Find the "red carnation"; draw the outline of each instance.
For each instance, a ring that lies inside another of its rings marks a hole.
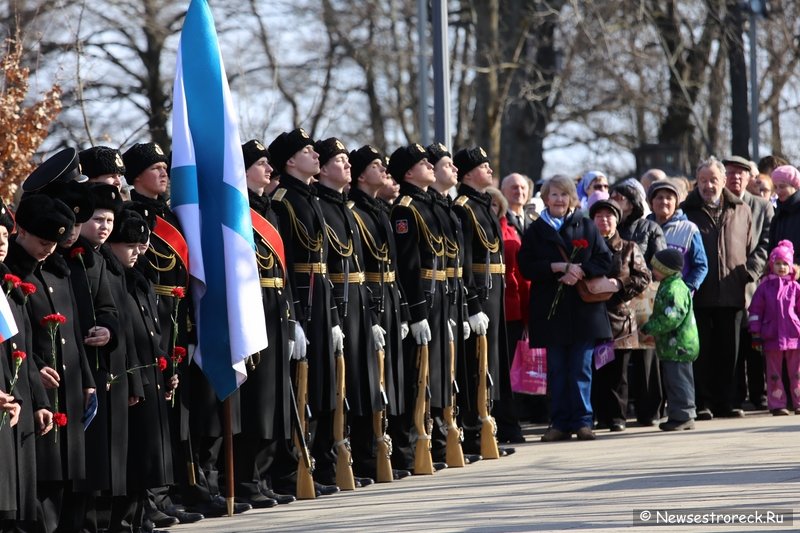
[[[61,325],[65,324],[67,320],[65,316],[59,313],[55,313],[44,316],[39,323],[44,327],[52,326]]]
[[[180,346],[176,346],[173,350],[171,358],[174,364],[178,364],[182,363],[187,354],[186,348]]]
[[[183,287],[174,287],[171,292],[172,296],[181,299],[185,297],[185,288]]]
[[[24,295],[27,296],[33,294],[37,291],[37,288],[35,284],[27,282],[21,282],[19,286]]]
[[[3,278],[4,283],[6,283],[9,289],[18,287],[22,283],[20,278],[18,276],[11,274],[5,274]]]
[[[85,249],[82,247],[76,247],[71,250],[70,254],[70,258],[74,259],[77,257],[83,256],[85,253]]]
[[[168,364],[167,359],[162,356],[157,358],[158,370],[163,371],[167,368]]]
[[[588,248],[589,244],[587,240],[585,239],[576,239],[572,241],[572,246],[575,248]]]
[[[57,412],[53,414],[53,422],[59,427],[64,427],[67,423],[67,416],[65,413]]]
[[[12,352],[12,356],[14,360],[20,362],[25,360],[27,356],[26,352],[18,350]]]

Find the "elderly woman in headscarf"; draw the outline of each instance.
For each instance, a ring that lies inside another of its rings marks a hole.
[[[583,174],[577,186],[577,192],[580,203],[580,208],[584,213],[588,213],[588,200],[591,195],[596,192],[602,192],[607,193],[609,189],[609,182],[607,176],[599,170],[590,170]]]
[[[644,218],[645,210],[645,193],[641,184],[637,180],[630,178],[614,185],[610,191],[611,197],[622,209],[622,218],[619,222],[618,229],[621,239],[637,242],[649,268],[654,254],[667,247],[663,231],[657,222]],[[663,402],[659,364],[654,349],[637,350],[631,357],[633,363],[632,370],[633,392],[637,421],[642,425],[654,425],[661,417]]]

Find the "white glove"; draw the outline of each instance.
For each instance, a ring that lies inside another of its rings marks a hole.
[[[299,323],[295,322],[295,330],[294,334],[295,338],[294,341],[290,341],[290,355],[293,360],[301,360],[306,358],[308,341],[302,328]]]
[[[433,337],[427,319],[420,320],[422,321],[411,324],[410,329],[412,335],[417,345],[427,345]]]
[[[401,340],[406,338],[409,333],[409,327],[408,322],[403,321],[400,326],[401,328]]]
[[[386,331],[379,325],[376,324],[372,326],[372,332],[374,344],[376,350],[382,350],[384,347],[386,342],[385,339]]]
[[[344,334],[340,326],[339,325],[332,327],[332,336],[333,346],[334,352],[343,352],[344,342]]]
[[[448,338],[449,342],[453,342],[454,340],[454,329],[456,325],[456,322],[452,319],[448,319],[448,325],[447,323],[448,331]]]
[[[470,322],[465,321],[462,323],[463,335],[463,340],[467,340],[469,337],[471,333],[471,329],[469,323]]]
[[[479,336],[486,335],[489,323],[489,318],[485,313],[481,311],[469,317],[469,325],[472,330]]]

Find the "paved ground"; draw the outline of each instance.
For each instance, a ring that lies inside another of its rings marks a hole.
[[[529,442],[517,447],[517,454],[494,461],[484,461],[459,469],[448,469],[431,476],[415,477],[261,511],[251,511],[231,518],[209,519],[192,525],[173,527],[169,531],[240,532],[273,531],[428,531],[507,532],[576,530],[613,532],[636,525],[638,531],[800,531],[800,513],[795,525],[673,526],[634,522],[634,511],[651,511],[654,518],[658,509],[726,512],[745,509],[800,509],[800,416],[777,417],[761,414],[742,419],[699,422],[696,430],[669,434],[653,428],[630,428],[624,433],[612,434],[600,430],[596,442],[539,443],[542,426],[525,427]]]

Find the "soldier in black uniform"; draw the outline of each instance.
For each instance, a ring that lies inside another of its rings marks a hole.
[[[312,180],[319,171],[318,156],[313,148],[313,141],[302,128],[280,134],[268,147],[269,162],[279,176],[280,184],[272,195],[273,207],[278,216],[280,233],[284,237],[287,271],[293,291],[295,315],[307,335],[309,367],[309,404],[312,415],[312,433],[311,452],[316,461],[315,480],[327,486],[317,485],[317,492],[330,494],[339,490],[334,486],[336,457],[333,451],[333,413],[336,395],[334,353],[343,349],[343,335],[327,272],[328,240],[319,199],[314,194]],[[281,489],[294,492],[294,487],[286,486]]]
[[[299,358],[305,356],[306,342],[303,330],[294,319],[293,297],[286,270],[284,244],[277,230],[278,222],[269,197],[264,194],[265,187],[269,184],[272,168],[269,164],[267,150],[259,140],[250,140],[242,146],[256,251],[269,346],[248,359],[248,379],[240,386],[242,432],[234,438],[236,496],[248,502],[260,500],[259,495],[285,504],[295,500],[294,496],[277,494],[272,490],[271,475],[284,481],[296,470],[296,461],[289,452],[287,444],[291,439],[290,409],[291,395],[290,358],[294,355]]]
[[[505,416],[498,421],[499,432],[520,432],[518,423],[513,417],[510,401],[511,396],[504,308],[505,282],[505,271],[502,234],[499,222],[491,209],[491,196],[484,191],[492,185],[492,172],[488,157],[482,147],[460,150],[454,157],[459,179],[458,196],[454,203],[454,211],[459,217],[464,234],[464,282],[467,293],[467,302],[470,326],[474,333],[467,346],[467,361],[475,360],[477,336],[486,335],[488,347],[488,369],[492,382],[491,399],[496,402],[508,402],[502,411]],[[465,426],[479,425],[476,406],[474,414],[465,413]],[[502,455],[513,453],[513,448],[500,449]]]
[[[397,246],[397,257],[402,258],[398,266],[399,280],[408,303],[411,335],[404,341],[405,376],[414,376],[406,381],[406,427],[411,428],[416,395],[417,371],[417,346],[427,343],[429,351],[429,375],[431,416],[441,418],[443,408],[451,404],[452,384],[450,377],[451,361],[449,342],[452,333],[449,321],[450,314],[446,278],[448,266],[443,224],[433,211],[433,200],[426,190],[435,182],[432,165],[427,160],[427,151],[417,143],[396,149],[391,156],[388,169],[393,178],[400,183],[400,198],[393,204],[390,217]],[[443,454],[446,438],[434,424],[438,442],[433,451]],[[407,469],[413,467],[413,461],[403,466]],[[445,467],[444,463],[437,461],[437,467]]]
[[[130,194],[131,200],[142,205],[157,218],[147,251],[136,265],[153,284],[158,312],[154,319],[159,321],[167,355],[177,346],[190,350],[196,344],[191,301],[189,293],[189,248],[182,234],[179,220],[169,207],[165,198],[169,182],[166,154],[158,143],[136,143],[123,154],[126,180],[133,188]],[[188,356],[178,367],[178,374],[183,376],[183,383],[169,412],[176,481],[183,503],[198,513],[209,516],[221,516],[227,512],[224,498],[220,496],[216,463],[221,445],[222,426],[217,408],[216,396],[197,365],[190,364]],[[174,505],[166,490],[152,490],[159,512],[150,505],[147,514],[157,527],[165,527],[176,523],[170,516],[190,522],[198,518],[195,512],[186,517],[182,508]],[[192,459],[195,466],[196,484],[189,487],[186,465]],[[193,458],[188,458],[185,447],[190,438],[190,426],[192,435],[203,435],[198,442],[192,441]],[[234,511],[242,512],[249,507],[238,503]]]
[[[120,191],[125,171],[124,162],[120,151],[116,149],[104,146],[94,146],[79,153],[82,174],[87,177],[90,183],[104,183],[115,186]]]
[[[319,155],[320,171],[315,189],[325,220],[325,230],[329,240],[328,275],[334,285],[333,294],[344,336],[345,390],[349,410],[346,414],[346,423],[350,429],[350,442],[356,486],[372,484],[376,475],[376,464],[372,423],[373,413],[381,411],[383,407],[376,350],[384,348],[386,331],[378,324],[373,324],[370,310],[371,300],[364,270],[362,243],[355,218],[347,206],[343,191],[351,180],[348,152],[340,139],[330,138],[315,143],[314,149]]]
[[[391,181],[385,170],[384,158],[377,148],[366,145],[350,153],[351,175],[354,179],[349,192],[350,204],[359,230],[363,253],[361,257],[364,265],[367,286],[371,294],[371,308],[374,324],[379,324],[385,333],[384,358],[384,378],[387,401],[388,432],[392,440],[392,458],[395,480],[410,475],[408,469],[413,459],[413,451],[410,446],[411,438],[403,418],[406,413],[406,389],[415,376],[407,375],[402,346],[403,339],[408,335],[410,315],[397,278],[397,259],[395,242],[387,204],[377,198],[377,193]]]
[[[45,526],[48,531],[59,529],[70,531],[82,529],[85,513],[86,494],[78,490],[85,477],[85,460],[83,414],[96,387],[83,347],[83,336],[79,330],[78,315],[69,279],[69,269],[61,256],[53,253],[58,243],[68,236],[75,221],[75,214],[65,203],[42,194],[31,194],[23,198],[16,213],[18,232],[10,244],[6,264],[13,273],[36,286],[37,291],[29,296],[26,309],[32,332],[32,351],[53,408],[53,419],[57,426],[45,437],[38,439],[36,444],[38,487],[38,496]],[[65,318],[62,324],[52,320],[49,326],[45,318],[57,314]],[[41,178],[44,174],[35,172],[31,177]],[[53,180],[44,176],[45,184]]]
[[[463,234],[460,220],[452,210],[452,199],[449,193],[457,182],[457,169],[447,148],[439,142],[427,147],[429,162],[434,165],[435,181],[428,190],[434,202],[434,212],[444,228],[445,252],[448,264],[447,273],[447,290],[449,306],[449,321],[455,350],[456,364],[457,404],[460,412],[459,423],[464,423],[463,413],[473,412],[475,403],[475,381],[476,363],[474,358],[468,359],[465,342],[471,332],[467,319],[466,293],[464,283],[464,251]],[[478,443],[477,450],[474,442],[466,442],[462,447],[466,453],[464,462],[471,463],[481,459]],[[464,426],[464,439],[474,440],[477,434],[474,428]],[[443,420],[439,419],[435,422],[440,429],[441,434],[446,434]],[[436,446],[437,458],[441,458],[445,450]]]

